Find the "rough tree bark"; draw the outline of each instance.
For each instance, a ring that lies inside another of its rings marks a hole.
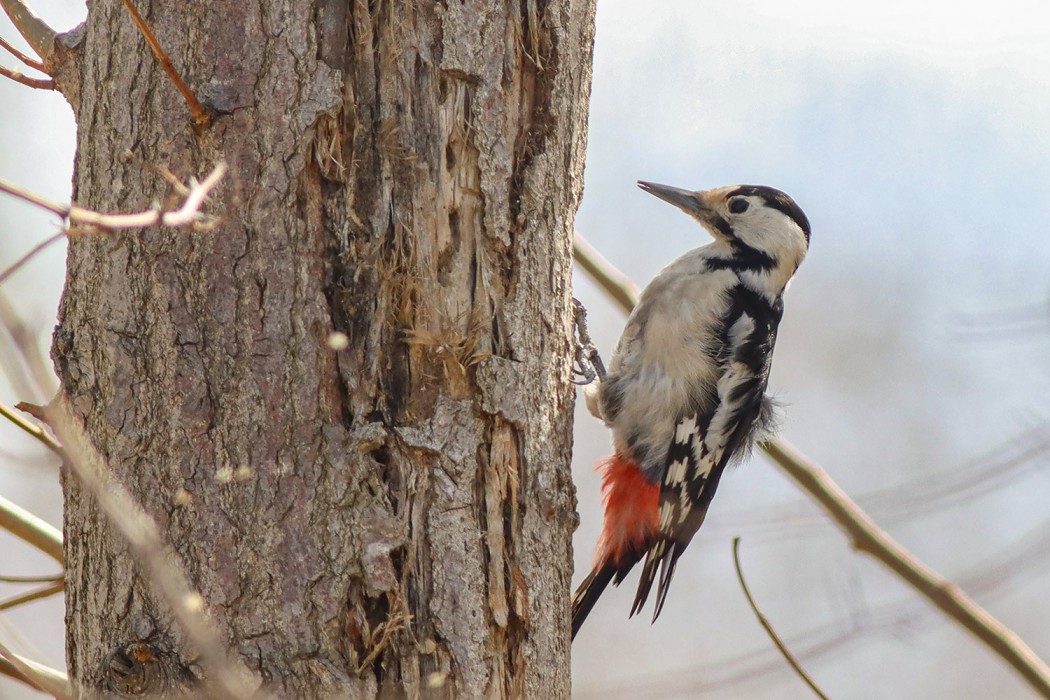
[[[52,354],[68,400],[112,470],[157,520],[236,653],[281,697],[566,697],[569,689],[568,599],[574,507],[569,468],[572,393],[569,378],[570,225],[581,193],[594,0],[417,0],[155,0],[136,3],[191,88],[216,115],[212,126],[198,129],[118,0],[92,0],[81,48],[78,117],[75,202],[98,210],[130,210],[166,196],[164,180],[121,157],[126,150],[178,173],[206,173],[218,159],[230,163],[231,176],[215,200],[227,221],[211,234],[154,229],[71,239],[67,280]],[[165,605],[87,493],[66,477],[68,659],[71,676],[85,687],[130,694],[190,687],[201,671]],[[332,331],[346,333],[350,346],[337,352],[327,345]]]

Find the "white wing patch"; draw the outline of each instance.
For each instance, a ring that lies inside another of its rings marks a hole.
[[[697,468],[696,472],[699,477],[705,478],[710,475],[716,461],[712,457],[713,453],[704,442],[703,436],[698,435],[692,446],[693,458]]]
[[[695,415],[678,421],[675,431],[674,440],[680,444],[687,445],[698,437],[699,428]]]
[[[752,369],[742,362],[732,362],[727,372],[722,376],[717,385],[718,405],[712,417],[704,440],[711,452],[719,455],[723,452],[731,435],[738,426],[734,423],[737,404],[731,401],[731,397],[735,394],[738,387],[755,379],[755,375]]]
[[[672,462],[669,466],[668,471],[665,477],[664,483],[669,484],[679,484],[685,481],[686,477],[686,472],[688,460],[683,458]]]
[[[756,326],[756,322],[750,315],[745,312],[736,320],[730,328],[728,334],[728,347],[731,349],[735,347],[746,338],[751,335]]]
[[[671,527],[675,509],[667,502],[661,504],[659,511],[659,526],[661,531],[668,531]]]

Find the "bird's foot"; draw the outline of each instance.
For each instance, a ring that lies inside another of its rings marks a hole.
[[[587,310],[580,301],[573,297],[574,311],[575,341],[575,353],[573,369],[573,374],[581,378],[572,380],[575,385],[588,385],[595,381],[604,379],[606,372],[598,350],[593,344],[590,337],[587,324]]]

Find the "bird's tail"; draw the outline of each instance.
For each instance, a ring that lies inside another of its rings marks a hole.
[[[580,628],[599,598],[613,578],[616,573],[616,568],[611,565],[605,565],[592,570],[576,590],[572,602],[572,634],[573,640]]]
[[[572,613],[572,628],[574,637],[600,596],[611,582],[618,585],[648,549],[658,530],[659,506],[659,485],[650,481],[634,461],[617,454],[600,463],[598,468],[602,475],[605,512],[603,531],[598,544],[593,569],[578,588],[573,598]]]

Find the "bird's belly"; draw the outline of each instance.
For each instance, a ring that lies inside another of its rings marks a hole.
[[[621,407],[612,424],[616,449],[632,456],[643,470],[657,480],[662,472],[677,420],[685,414],[707,413],[713,410],[720,371],[717,349],[722,339],[712,336],[719,328],[728,303],[719,291],[725,287],[725,281],[715,275],[701,275],[682,282],[655,300],[651,299],[642,319],[642,334],[622,358],[614,358],[613,367],[617,388],[622,394]]]
[[[632,456],[643,471],[654,480],[658,480],[666,462],[666,457],[678,419],[683,414],[710,410],[709,404],[713,402],[715,379],[712,372],[694,371],[689,373],[669,372],[666,367],[650,362],[625,387],[622,408],[613,426],[614,443],[618,451]]]

